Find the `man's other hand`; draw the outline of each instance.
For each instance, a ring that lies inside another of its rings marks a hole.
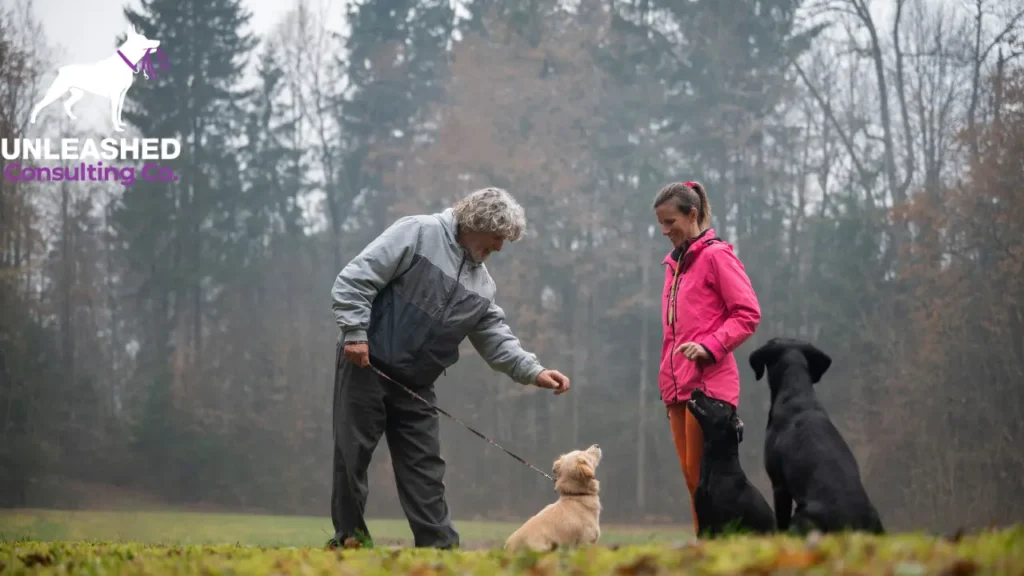
[[[368,344],[364,342],[353,342],[351,343],[347,343],[344,348],[344,354],[347,359],[356,366],[364,369],[370,365],[369,357]]]
[[[535,383],[539,387],[549,389],[553,389],[555,395],[562,394],[570,389],[570,379],[556,370],[544,370],[538,376]]]

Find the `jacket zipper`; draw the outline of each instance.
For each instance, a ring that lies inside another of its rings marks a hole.
[[[459,266],[455,280],[455,283],[446,300],[445,306],[442,312],[441,323],[444,324],[447,318],[447,312],[451,301],[458,286],[461,276],[461,272],[466,260],[466,255],[464,251],[463,254],[462,259]],[[444,369],[442,373],[446,375],[446,369]]]
[[[670,364],[673,382],[673,403],[678,403],[678,384],[674,362],[676,343],[677,339],[676,326],[679,319],[679,311],[677,306],[678,298],[678,285],[681,281],[682,275],[676,275],[675,282],[670,292],[673,296],[670,306],[670,312],[673,317],[672,330],[673,340],[672,347],[670,351]],[[676,264],[678,266],[682,266],[682,260],[686,258],[684,253]]]
[[[454,285],[448,296],[443,310],[442,311],[441,323],[443,324],[447,319],[447,312],[461,277],[461,272],[466,260],[466,255],[464,252],[459,266]]]
[[[673,339],[673,348],[670,354],[670,365],[672,369],[672,373],[674,390],[674,402],[678,402],[678,384],[674,364],[674,351],[676,340],[676,324],[679,319],[679,311],[676,304],[679,297],[678,284],[686,273],[685,266],[680,272],[676,278],[675,285],[670,293],[675,295],[670,305],[672,307],[673,317],[672,329]],[[682,254],[677,263],[678,266],[684,266],[688,254],[689,246],[687,251]],[[716,237],[705,241],[705,245],[709,245],[714,242],[720,239]]]
[[[670,365],[672,373],[673,385],[673,403],[679,402],[678,393],[678,382],[675,369],[674,360],[675,355],[674,351],[677,340],[676,326],[679,320],[679,310],[677,304],[679,297],[679,293],[678,286],[686,272],[685,268],[681,268],[678,275],[676,275],[675,282],[670,293],[674,295],[670,304],[671,308],[670,312],[673,316],[672,329],[673,340],[672,349],[670,352]],[[680,257],[676,264],[679,267],[683,267],[686,261],[688,249]]]
[[[442,311],[440,322],[443,325],[447,317],[447,313],[451,300],[454,296],[454,293],[457,287],[466,258],[465,252],[464,251],[455,280],[456,283],[451,290],[446,298],[446,302]],[[426,341],[421,345],[420,350],[426,345]],[[442,371],[446,376],[446,368]]]

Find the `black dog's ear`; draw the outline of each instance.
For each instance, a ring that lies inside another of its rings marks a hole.
[[[743,441],[743,435],[744,425],[742,421],[738,416],[734,414],[731,419],[733,427],[736,433],[737,438],[737,442],[740,443]]]
[[[831,366],[832,360],[829,355],[825,353],[810,343],[806,343],[801,346],[801,350],[807,360],[811,379],[813,384],[817,384]]]
[[[787,349],[797,349],[802,353],[807,361],[812,383],[816,384],[830,367],[832,360],[828,355],[810,343],[786,338],[773,338],[750,354],[749,361],[751,366],[755,373],[756,381],[761,379],[767,366],[775,362],[781,353]]]
[[[749,355],[749,363],[755,374],[755,380],[759,381],[763,377],[766,366],[774,361],[782,349],[774,339],[758,348]]]

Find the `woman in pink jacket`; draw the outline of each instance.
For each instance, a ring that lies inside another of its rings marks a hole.
[[[663,341],[659,374],[660,395],[667,408],[671,431],[691,500],[695,533],[700,533],[692,498],[699,481],[703,439],[700,426],[685,407],[691,391],[699,386],[709,396],[738,408],[740,377],[733,351],[753,334],[760,321],[759,304],[743,265],[734,253],[731,245],[716,236],[710,225],[711,209],[704,187],[698,182],[677,182],[665,186],[655,197],[654,210],[663,233],[671,241],[673,249],[663,260],[666,270],[662,302]]]

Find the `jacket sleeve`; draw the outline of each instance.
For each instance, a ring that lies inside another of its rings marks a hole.
[[[711,254],[711,265],[719,292],[724,301],[729,316],[720,328],[700,342],[712,355],[716,362],[741,345],[753,334],[759,324],[761,317],[759,305],[755,292],[740,260],[730,249],[716,250]]]
[[[409,269],[418,244],[421,222],[414,216],[400,218],[367,246],[340,271],[332,287],[332,306],[337,325],[342,333],[344,342],[366,341],[372,303],[378,292],[389,282]]]
[[[532,384],[544,369],[538,361],[535,355],[523,349],[520,342],[505,321],[505,313],[501,308],[492,302],[488,310],[475,328],[469,335],[470,342],[492,369],[502,372],[516,382],[522,384]]]

